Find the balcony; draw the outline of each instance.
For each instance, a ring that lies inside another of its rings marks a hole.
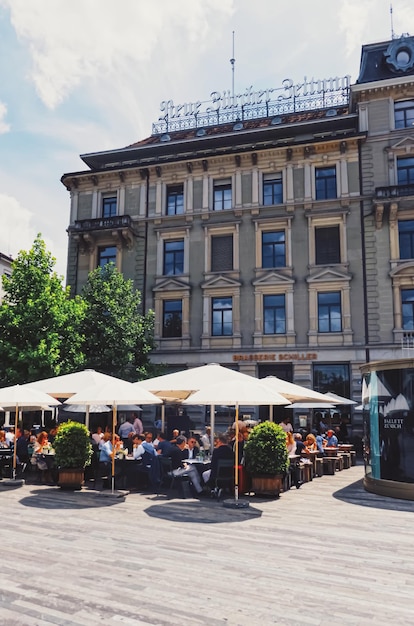
[[[390,199],[410,196],[414,196],[414,184],[409,184],[407,185],[399,185],[384,187],[379,187],[375,188],[375,195],[376,199]]]
[[[133,246],[135,237],[137,236],[132,227],[132,218],[128,215],[104,217],[93,219],[76,220],[74,224],[69,226],[68,233],[79,243],[82,253],[92,253],[97,245],[103,237],[107,239],[109,234],[115,245],[126,246],[129,250]]]

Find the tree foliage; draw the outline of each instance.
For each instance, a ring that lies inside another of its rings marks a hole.
[[[89,436],[89,431],[85,425],[74,421],[69,421],[59,425],[56,436],[54,440],[53,445],[55,452],[55,458],[57,465],[61,468],[72,469],[83,468],[90,464],[92,453],[92,447]]]
[[[140,311],[141,297],[139,291],[135,290],[131,280],[126,280],[113,264],[110,263],[91,272],[81,294],[86,304],[85,316],[80,330],[85,338],[83,346],[86,366],[108,374],[129,380],[147,377],[149,365],[148,356],[153,347],[153,315],[152,311],[143,316]]]
[[[21,251],[12,265],[12,273],[10,277],[3,275],[2,279],[5,296],[0,308],[0,386],[28,382],[38,379],[66,373],[79,369],[83,365],[82,336],[79,332],[79,326],[84,314],[85,305],[79,297],[71,298],[69,288],[63,287],[61,278],[53,270],[55,259],[46,249],[44,242],[38,234],[30,251]]]
[[[271,475],[284,473],[287,469],[289,465],[289,461],[286,440],[286,434],[280,425],[273,422],[266,421],[257,425],[253,428],[245,445],[244,450],[246,466],[247,470],[252,474],[264,474]]]

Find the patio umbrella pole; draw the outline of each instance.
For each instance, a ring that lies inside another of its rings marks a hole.
[[[211,403],[210,408],[210,445],[211,455],[214,449],[214,443],[215,423],[215,405]]]
[[[117,412],[116,405],[115,401],[112,405],[112,451],[111,474],[111,490],[114,494],[115,486],[115,438],[116,418]]]
[[[269,408],[269,421],[271,422],[275,421],[273,419],[273,405],[270,405]]]
[[[16,403],[15,418],[14,438],[13,455],[13,479],[16,479],[17,461],[17,436],[18,412],[18,406]]]
[[[238,439],[239,435],[239,421],[238,423],[239,415],[239,410],[238,403],[236,403],[236,410],[235,415],[236,423],[235,421],[236,426],[235,431],[235,501],[237,504],[238,498],[238,473],[239,475],[238,466],[238,457],[239,443]]]
[[[161,406],[161,428],[162,432],[165,432],[165,402],[163,402],[163,404]]]
[[[85,423],[86,428],[89,430],[89,404],[86,405]]]
[[[238,459],[239,443],[238,439],[239,435],[239,406],[238,401],[235,405],[235,442],[234,451],[235,449],[234,458],[234,480],[235,484],[234,491],[234,499],[230,500],[223,500],[223,506],[227,508],[239,509],[240,508],[249,508],[249,502],[245,499],[239,500],[239,468]]]

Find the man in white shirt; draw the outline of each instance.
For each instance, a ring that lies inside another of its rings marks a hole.
[[[143,439],[141,434],[137,434],[132,437],[133,448],[132,452],[134,461],[135,460],[137,460],[141,459],[145,451],[145,450],[142,444],[143,443]]]

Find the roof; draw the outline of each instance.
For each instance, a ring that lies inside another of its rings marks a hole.
[[[286,146],[298,143],[313,143],[317,139],[322,140],[330,135],[340,137],[357,134],[357,115],[349,113],[347,105],[337,108],[323,109],[293,113],[275,117],[269,117],[207,127],[201,137],[197,134],[200,129],[195,128],[170,132],[168,136],[156,134],[122,148],[118,149],[81,155],[82,160],[93,170],[119,169],[121,167],[143,167],[153,164],[161,164],[165,162],[203,158],[217,154],[258,150],[276,146]]]
[[[399,38],[383,42],[363,45],[361,54],[360,73],[356,84],[366,83],[390,79],[403,76],[414,76],[414,37],[403,36]]]

